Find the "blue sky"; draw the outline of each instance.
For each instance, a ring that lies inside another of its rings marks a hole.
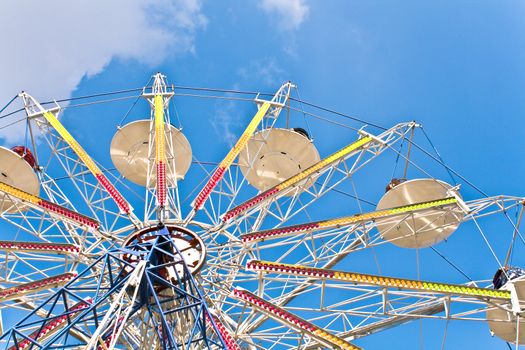
[[[518,1],[334,1],[295,0],[283,1],[116,1],[109,4],[103,1],[78,2],[73,5],[62,1],[36,2],[24,8],[14,3],[0,5],[0,41],[4,46],[0,60],[0,104],[7,101],[21,89],[25,89],[40,99],[61,98],[142,86],[157,70],[167,74],[170,82],[180,85],[228,88],[273,92],[287,79],[298,83],[302,99],[385,126],[408,120],[416,120],[422,124],[448,165],[455,169],[490,195],[501,194],[524,195],[525,73],[525,3]],[[199,160],[218,161],[249,120],[253,106],[212,102],[203,107],[197,100],[176,98],[175,102],[186,133]],[[67,110],[63,121],[95,157],[110,167],[107,149],[116,124],[129,105],[129,101],[102,108]],[[387,343],[394,349],[440,349],[444,322],[423,323],[423,344],[420,339],[420,324],[417,322],[363,339],[357,343],[368,349],[382,348]],[[449,327],[445,349],[507,349],[505,343],[489,336],[486,325],[452,322]],[[457,245],[442,248],[479,279],[487,273],[476,268],[488,255],[478,243],[465,251]],[[320,152],[323,156],[345,143],[326,136],[332,130],[315,123],[314,135]],[[20,130],[0,129],[3,144],[10,146],[20,141]],[[388,265],[396,253],[386,250],[380,262]],[[425,251],[422,256],[430,270],[435,257]],[[130,118],[138,118],[148,110],[144,103]],[[446,280],[446,276],[433,275],[428,271],[428,276]],[[369,257],[353,266],[360,269]],[[414,273],[414,266],[409,266],[406,273]],[[370,193],[368,198],[377,199],[377,194]],[[214,147],[203,141],[212,139]],[[368,195],[369,186],[361,190]]]

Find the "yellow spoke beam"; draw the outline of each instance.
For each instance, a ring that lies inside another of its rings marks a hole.
[[[100,223],[93,219],[69,209],[33,195],[17,188],[2,182],[0,182],[0,192],[1,192],[25,202],[32,204],[38,207],[42,210],[69,220],[81,225],[96,229],[100,228]]]
[[[373,139],[369,136],[365,136],[350,144],[327,157],[310,167],[275,186],[265,191],[245,202],[227,212],[222,218],[225,223],[236,217],[240,214],[247,211],[268,198],[269,198],[286,189],[296,185],[308,177],[317,172],[348,156],[354,152],[366,146]]]
[[[128,203],[95,163],[92,159],[55,116],[52,112],[47,111],[43,113],[44,117],[76,154],[88,169],[95,177],[101,186],[107,191],[118,207],[120,211],[128,215],[133,210]]]
[[[261,121],[268,111],[271,105],[270,101],[262,104],[262,105],[232,149],[228,153],[197,196],[193,204],[193,207],[195,211],[199,210],[204,204],[215,187],[223,177],[226,171],[230,166],[238,155],[246,146],[248,142],[256,130]]]
[[[290,235],[306,232],[339,227],[347,225],[368,222],[376,219],[389,217],[431,209],[442,209],[458,203],[456,197],[449,197],[439,200],[424,202],[377,211],[349,216],[328,220],[314,222],[290,226],[267,230],[254,232],[247,234],[241,236],[243,243],[250,243],[263,240],[279,238]]]
[[[157,201],[160,207],[164,207],[166,202],[166,163],[165,140],[164,102],[162,94],[156,94],[153,99],[155,131],[155,144],[156,148],[155,151],[156,173],[156,195]]]
[[[506,290],[498,290],[461,285],[397,278],[351,272],[346,272],[319,268],[315,268],[291,264],[284,264],[266,261],[252,260],[246,264],[247,270],[271,273],[304,276],[315,279],[325,279],[342,281],[357,284],[382,287],[402,289],[415,290],[425,292],[448,294],[474,297],[504,299],[511,299],[511,292]]]

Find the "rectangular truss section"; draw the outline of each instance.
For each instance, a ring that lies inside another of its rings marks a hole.
[[[259,109],[234,146],[230,150],[226,156],[221,162],[208,181],[199,193],[193,203],[194,212],[200,210],[212,192],[217,185],[222,179],[229,168],[235,159],[246,146],[249,141],[266,115],[270,114],[276,119],[288,99],[292,85],[290,82],[289,82],[282,85],[275,95],[273,97],[271,101],[256,99],[256,102],[260,103]]]
[[[276,186],[266,191],[243,203],[229,211],[223,216],[223,221],[226,222],[234,218],[240,214],[267,200],[282,191],[293,186],[309,177],[311,175],[318,172],[339,160],[352,155],[358,150],[368,144],[373,139],[369,137],[364,137],[360,139],[336,152],[307,169],[288,179]]]
[[[239,225],[252,217],[256,218],[255,222],[249,224],[252,230],[256,230],[267,215],[273,216],[282,223],[296,215],[329,191],[334,188],[394,144],[405,137],[406,133],[419,125],[412,122],[399,124],[376,136],[370,134],[362,130],[358,131],[361,138],[325,158],[311,167],[284,181],[280,184],[248,200],[228,211],[222,217],[222,221],[230,225],[235,224]],[[291,194],[286,200],[279,201],[283,196]],[[353,157],[355,158],[352,163],[346,161]]]
[[[62,254],[67,255],[72,254],[76,254],[80,253],[80,249],[78,246],[71,244],[49,243],[35,242],[24,242],[4,241],[0,241],[0,251],[13,252],[21,252],[32,253],[34,252],[43,253]]]
[[[350,343],[339,337],[335,336],[321,328],[285,310],[249,292],[243,289],[237,288],[233,290],[232,295],[235,299],[241,300],[249,304],[253,307],[266,313],[273,319],[300,332],[303,332],[315,339],[325,346],[332,348],[339,348],[347,350],[359,350],[360,348]]]
[[[130,206],[120,193],[108,179],[87,153],[73,137],[54,115],[50,111],[43,113],[44,117],[78,156],[87,168],[95,177],[99,183],[109,194],[121,211],[126,214],[130,214],[131,210],[132,210]]]
[[[511,296],[511,292],[506,290],[498,290],[461,285],[432,282],[388,277],[384,276],[364,274],[355,272],[347,272],[289,264],[276,263],[265,261],[252,260],[245,265],[248,270],[280,274],[295,275],[310,277],[316,279],[324,279],[335,280],[358,284],[390,288],[414,290],[425,292],[430,292],[484,298],[510,300]]]
[[[243,243],[250,243],[266,239],[277,238],[305,232],[324,229],[335,228],[347,225],[365,223],[378,218],[382,218],[422,211],[430,209],[439,209],[457,204],[457,200],[454,196],[440,200],[424,202],[383,210],[339,218],[308,223],[255,232],[247,234],[241,236]]]
[[[0,300],[1,302],[9,300],[17,299],[21,296],[33,293],[51,288],[57,288],[67,283],[78,275],[74,272],[66,273],[42,279],[27,283],[22,284],[8,288],[6,288],[0,291]]]
[[[53,215],[58,216],[67,221],[77,225],[89,227],[97,230],[100,226],[99,222],[89,217],[69,209],[28,193],[19,189],[4,183],[0,181],[0,191],[13,198],[15,198],[36,208],[42,211],[48,211]]]

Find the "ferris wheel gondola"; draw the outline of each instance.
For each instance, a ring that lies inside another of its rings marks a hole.
[[[36,165],[35,160],[31,152],[26,147],[18,146],[12,150],[4,147],[0,147],[0,181],[7,184],[21,189],[33,195],[38,196],[40,189],[40,183],[34,169]],[[7,198],[0,198],[0,212],[4,211],[13,212],[17,210]],[[18,208],[23,210],[23,208]]]

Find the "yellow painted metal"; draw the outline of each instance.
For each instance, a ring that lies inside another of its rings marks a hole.
[[[407,213],[420,210],[429,209],[451,204],[457,203],[457,199],[454,197],[450,197],[444,199],[410,205],[362,214],[324,221],[319,222],[319,228],[324,228],[335,227],[343,225],[355,223],[363,221],[367,221],[378,218],[399,214]]]
[[[164,127],[164,104],[162,95],[154,95],[154,109],[155,131],[156,157],[156,162],[157,164],[161,162],[165,164],[165,150]]]
[[[423,281],[366,274],[354,272],[347,272],[318,268],[313,268],[304,266],[263,261],[251,260],[246,267],[251,270],[262,271],[294,275],[301,275],[313,278],[321,278],[344,281],[359,284],[423,291],[468,296],[504,299],[510,299],[511,295],[510,291],[504,290],[498,290],[461,285]]]
[[[239,153],[245,148],[247,143],[254,133],[258,126],[270,107],[270,103],[265,101],[259,109],[243,133],[234,146],[219,165],[220,168],[227,169],[233,162]]]
[[[77,155],[83,162],[92,174],[97,175],[101,174],[101,171],[91,158],[80,145],[60,122],[53,113],[49,112],[45,112],[44,115],[45,118],[53,127],[66,142]]]
[[[41,203],[41,198],[30,194],[14,187],[9,185],[2,182],[0,182],[0,191],[13,196],[24,201],[38,205]]]
[[[353,151],[360,148],[370,142],[372,138],[367,136],[362,138],[343,148],[322,160],[309,168],[286,180],[280,184],[275,187],[279,190],[284,189],[299,182],[314,173],[320,170],[326,166],[344,157]]]

